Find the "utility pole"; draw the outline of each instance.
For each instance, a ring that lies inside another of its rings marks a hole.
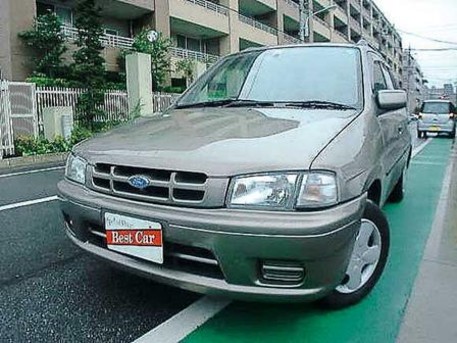
[[[309,15],[309,1],[307,0],[299,0],[299,38],[301,42],[305,42],[305,25],[306,19]]]

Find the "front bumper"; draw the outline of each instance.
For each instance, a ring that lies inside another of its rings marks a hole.
[[[366,201],[365,195],[330,209],[314,212],[296,212],[248,211],[228,209],[199,209],[165,206],[120,199],[92,191],[86,188],[63,180],[58,185],[61,207],[66,223],[67,233],[73,242],[82,248],[116,265],[166,284],[197,292],[248,300],[273,300],[278,301],[313,300],[325,295],[336,287],[344,277]],[[159,265],[109,250],[103,240],[95,240],[91,233],[97,228],[98,237],[104,230],[104,215],[106,211],[152,220],[162,224],[164,241],[164,265]],[[277,265],[300,265],[304,271],[304,277],[300,282],[291,283],[266,280],[262,273],[262,265],[267,262]],[[209,253],[183,264],[175,259],[179,255],[168,256],[167,252],[177,246],[185,248],[185,254],[192,254],[192,249]]]

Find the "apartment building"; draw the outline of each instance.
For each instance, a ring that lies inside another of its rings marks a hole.
[[[102,9],[105,36],[103,42],[106,48],[104,52],[108,69],[116,70],[116,58],[120,48],[128,48],[135,34],[141,27],[148,26],[171,38],[174,46],[170,51],[173,61],[184,58],[194,59],[203,67],[224,55],[257,46],[301,43],[298,38],[299,26],[299,11],[298,0],[102,0],[97,1]],[[308,15],[324,9],[334,4],[334,8],[312,16],[309,21],[310,35],[307,42],[357,42],[363,38],[382,53],[400,81],[403,72],[401,39],[394,27],[387,19],[372,0],[305,0]],[[6,77],[17,80],[23,79],[30,69],[26,64],[26,51],[17,37],[17,33],[31,27],[34,16],[47,10],[52,10],[61,18],[65,25],[64,31],[70,40],[75,37],[76,32],[73,26],[73,10],[77,0],[0,0],[0,64]],[[181,76],[173,74],[174,79]]]

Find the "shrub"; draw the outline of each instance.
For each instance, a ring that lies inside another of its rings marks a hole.
[[[24,136],[16,139],[14,144],[17,156],[22,156],[39,155],[51,153],[65,152],[71,150],[71,144],[62,137],[58,137],[52,142],[41,136],[37,138],[29,136]]]

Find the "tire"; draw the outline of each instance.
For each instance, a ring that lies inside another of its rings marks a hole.
[[[427,138],[427,131],[426,131],[421,132],[423,133],[423,138]]]
[[[351,278],[351,274],[347,274],[340,285],[335,288],[328,296],[320,300],[320,305],[328,309],[339,309],[354,305],[367,296],[376,284],[380,277],[384,269],[388,257],[390,241],[389,228],[386,218],[377,205],[370,201],[367,201],[361,224],[347,270],[352,269],[355,276],[352,279],[356,283],[351,284]],[[377,254],[374,249],[368,258],[371,262],[364,261],[356,256],[364,256],[363,252],[367,253],[371,249],[377,248]],[[355,269],[360,269],[360,274],[358,271],[354,272]],[[360,276],[360,283],[359,281],[358,276]],[[368,240],[366,238],[369,233]],[[368,242],[364,243],[365,239]]]
[[[422,131],[417,131],[417,137],[420,138],[422,137]]]
[[[403,171],[401,176],[397,182],[388,199],[388,201],[394,203],[398,203],[402,201],[404,197],[405,193],[406,179],[407,167],[405,167]]]

